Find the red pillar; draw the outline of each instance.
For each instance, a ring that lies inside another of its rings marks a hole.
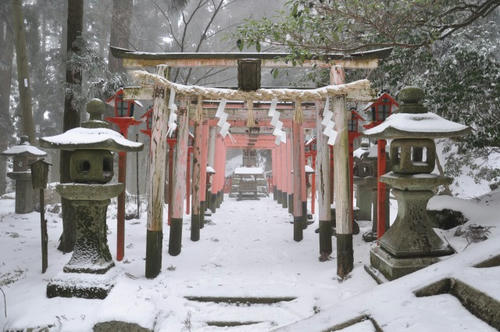
[[[378,183],[377,188],[377,237],[378,239],[384,235],[385,231],[385,226],[386,214],[387,212],[385,208],[386,202],[385,203],[386,195],[386,187],[385,183],[379,182],[381,177],[386,171],[386,154],[385,150],[386,142],[385,140],[378,140],[377,147],[378,153],[377,176]]]
[[[306,163],[305,156],[305,152],[304,131],[302,124],[299,128],[299,144],[300,142],[299,149],[300,164],[301,184],[301,189],[300,194],[301,198],[300,200],[302,204],[302,208],[304,221],[308,220],[307,219],[307,195],[306,178],[305,167]]]
[[[203,228],[204,224],[204,214],[206,206],[206,183],[207,177],[206,170],[208,154],[208,148],[209,126],[208,121],[204,121],[202,127],[201,155],[200,162],[200,203],[201,208],[200,213],[200,228]]]
[[[294,190],[293,183],[292,171],[293,167],[292,144],[292,139],[291,130],[288,134],[286,147],[287,165],[287,179],[288,185],[287,183],[288,195],[289,195],[293,194]],[[289,212],[293,213],[292,209],[289,208]]]
[[[191,197],[190,199],[191,189],[191,183],[190,185],[191,179],[191,164],[190,166],[192,147],[188,148],[186,174],[186,208],[185,212],[188,216],[190,213],[190,203]]]
[[[334,200],[334,175],[333,177],[334,171],[334,157],[333,146],[329,145],[330,155],[330,172],[331,176],[330,185],[330,197],[331,199],[330,204],[333,204]]]
[[[354,163],[353,152],[353,145],[354,137],[349,137],[349,174],[350,180],[349,178],[350,184],[350,195],[351,197],[350,202],[350,206],[352,221],[354,224],[354,215],[353,210],[354,212],[353,205],[353,167]]]
[[[125,203],[126,181],[126,165],[127,157],[126,152],[119,152],[119,158],[118,163],[119,167],[118,176],[118,182],[123,183],[125,187],[124,191],[119,194],[117,204],[117,252],[116,257],[117,261],[121,261],[124,256],[124,244],[125,222],[124,224],[125,216]],[[127,137],[127,130],[125,130],[124,137]]]
[[[316,189],[316,152],[313,152],[311,156],[312,162],[312,167],[314,171],[314,172],[311,177],[311,213],[313,214],[315,213],[315,209]]]
[[[169,227],[171,225],[172,211],[172,205],[173,199],[172,201],[173,187],[173,167],[174,151],[176,139],[169,139],[167,140],[169,148],[168,155],[168,203],[168,223]]]

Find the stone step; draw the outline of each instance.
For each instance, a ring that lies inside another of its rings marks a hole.
[[[294,297],[237,297],[215,296],[185,296],[185,300],[186,299],[190,301],[203,302],[223,303],[230,304],[273,304],[281,302],[289,302],[298,298]]]

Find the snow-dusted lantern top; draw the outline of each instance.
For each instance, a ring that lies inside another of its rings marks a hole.
[[[20,143],[9,148],[2,152],[2,155],[13,157],[14,160],[13,169],[14,172],[21,172],[28,171],[30,167],[30,164],[38,158],[46,156],[47,154],[45,151],[41,150],[34,146],[30,145],[29,141],[27,136],[20,136]]]
[[[98,99],[93,99],[87,105],[87,111],[90,115],[90,120],[82,124],[82,127],[71,129],[62,134],[54,136],[40,138],[41,145],[50,148],[54,148],[63,150],[74,151],[71,155],[70,162],[70,177],[72,181],[83,183],[105,183],[110,181],[113,176],[113,158],[110,151],[139,151],[144,147],[142,143],[130,141],[124,138],[120,133],[105,127],[106,123],[100,119],[104,111],[104,103]]]
[[[393,114],[379,125],[365,131],[363,135],[380,139],[394,139],[390,148],[390,155],[392,166],[392,170],[396,173],[410,174],[425,173],[430,173],[434,169],[435,161],[435,145],[433,139],[458,136],[466,134],[470,130],[467,126],[447,120],[433,113],[428,112],[421,102],[424,97],[424,93],[422,89],[415,87],[408,87],[401,90],[398,97],[402,102],[398,113]],[[422,149],[422,160],[413,160],[415,154],[413,152],[417,149]]]

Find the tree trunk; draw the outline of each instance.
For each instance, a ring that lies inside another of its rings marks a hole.
[[[11,25],[8,19],[11,15],[11,3],[7,1],[3,2],[0,2],[0,37],[2,48],[2,52],[0,52],[0,82],[3,82],[0,85],[0,151],[7,149],[9,142],[9,138],[11,135],[11,124],[9,110],[9,106],[12,70],[13,50],[13,33]],[[3,195],[6,191],[6,162],[0,162],[0,195]]]
[[[22,9],[22,0],[13,0],[12,5],[12,13],[15,35],[15,42],[17,65],[17,70],[19,89],[23,134],[28,136],[31,144],[35,144],[35,133],[31,102],[32,104],[31,96],[28,61],[26,46],[26,40],[24,28],[24,19]]]
[[[124,48],[128,48],[130,32],[130,22],[132,17],[133,1],[131,0],[113,0],[113,9],[111,30],[110,45]],[[108,62],[108,67],[111,72],[121,72],[124,70],[120,59],[116,58],[109,51]]]
[[[74,95],[81,86],[81,82],[82,74],[80,68],[75,67],[71,67],[66,64],[66,86],[65,101],[63,119],[63,131],[65,131],[80,126],[80,113],[74,101],[76,99]],[[67,29],[66,61],[69,61],[73,53],[80,52],[79,40],[83,29],[83,0],[68,0]],[[67,200],[61,198],[62,204],[63,226],[63,232],[58,249],[66,253],[72,251],[75,243],[76,230],[72,218],[73,214]],[[69,174],[69,165],[71,152],[66,151],[61,151],[60,160],[60,182],[65,183],[71,181]]]

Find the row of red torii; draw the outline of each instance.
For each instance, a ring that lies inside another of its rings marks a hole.
[[[350,163],[348,124],[351,114],[346,107],[346,102],[372,101],[375,97],[368,80],[345,83],[344,68],[375,68],[380,60],[391,52],[387,49],[348,55],[328,55],[322,59],[306,60],[302,66],[318,66],[330,68],[330,85],[315,89],[260,89],[260,66],[285,67],[291,66],[282,61],[284,54],[254,53],[176,53],[152,54],[111,48],[113,55],[122,59],[123,65],[130,68],[157,66],[155,74],[140,70],[132,72],[141,86],[136,88],[125,88],[124,99],[153,99],[150,151],[150,178],[148,186],[147,246],[146,251],[146,277],[153,278],[161,272],[163,233],[163,205],[167,138],[176,127],[175,157],[171,168],[174,172],[169,205],[170,228],[169,237],[169,255],[179,255],[181,250],[182,227],[186,194],[189,189],[186,179],[188,172],[189,127],[193,127],[192,158],[193,166],[191,191],[192,195],[191,240],[198,241],[206,201],[206,164],[213,165],[215,171],[210,192],[220,205],[225,179],[225,152],[227,148],[243,148],[251,145],[255,148],[272,150],[272,185],[280,195],[291,195],[293,199],[293,237],[295,241],[302,241],[305,218],[303,206],[307,201],[306,192],[304,137],[304,128],[317,128],[316,176],[318,192],[318,212],[320,228],[320,254],[332,253],[331,226],[331,203],[335,195],[337,259],[337,274],[343,278],[352,270],[353,262],[352,233],[353,229],[352,184],[350,173]],[[169,67],[238,66],[239,89],[210,88],[177,84],[168,80]],[[249,131],[255,128],[276,127],[276,122],[269,117],[269,109],[275,100],[279,100],[276,110],[280,117],[280,133],[273,135],[259,134],[256,138],[243,134],[235,134],[224,138],[228,128],[246,127]],[[224,104],[226,126],[217,131],[221,100]],[[246,70],[242,63],[249,58],[258,62],[257,70]],[[331,144],[335,153],[332,182],[330,148]],[[259,82],[252,88],[244,87],[247,80]],[[333,110],[333,122],[327,119],[328,108]],[[335,124],[335,130],[327,131],[328,123]],[[333,181],[334,190],[329,189]],[[325,126],[326,135],[322,133]]]

